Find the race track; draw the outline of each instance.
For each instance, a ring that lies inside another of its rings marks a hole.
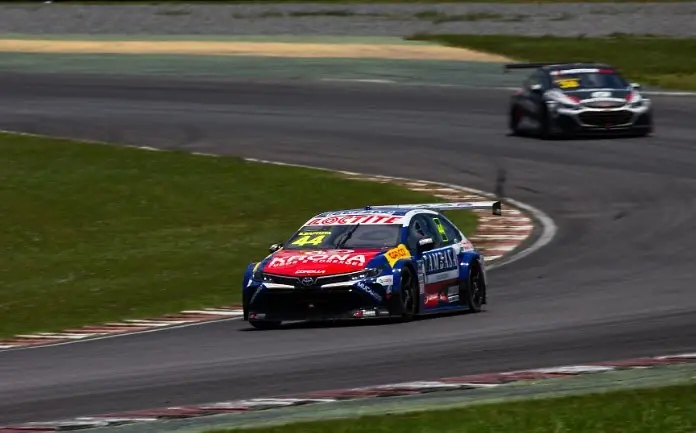
[[[696,252],[696,127],[693,116],[696,98],[656,96],[657,132],[652,138],[573,141],[542,141],[506,136],[506,92],[444,88],[345,84],[202,82],[136,78],[25,77],[3,76],[0,80],[0,128],[205,152],[233,154],[371,173],[444,181],[492,191],[498,167],[507,170],[509,196],[545,210],[557,223],[560,232],[550,245],[522,260],[492,271],[489,311],[479,315],[451,316],[399,325],[343,327],[297,327],[276,332],[249,332],[239,320],[83,343],[0,353],[0,424],[145,408],[432,378],[689,351],[696,347]]]

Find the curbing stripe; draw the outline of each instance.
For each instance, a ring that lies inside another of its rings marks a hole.
[[[466,390],[498,387],[522,382],[574,377],[602,373],[611,371],[652,368],[659,366],[696,363],[696,353],[670,355],[555,367],[445,378],[437,380],[408,382],[350,389],[319,391],[299,395],[271,398],[262,398],[173,407],[91,416],[84,416],[52,422],[30,423],[0,427],[0,432],[81,430],[99,427],[156,422],[178,419],[190,419],[226,413],[257,411],[304,405],[323,404],[349,400],[392,397],[457,390]]]
[[[0,351],[82,341],[96,338],[163,329],[206,322],[235,319],[243,315],[240,305],[224,307],[193,309],[156,318],[128,319],[118,322],[89,325],[79,328],[60,331],[17,335],[12,338],[0,340]],[[505,259],[533,234],[535,225],[532,216],[533,212],[522,210],[519,203],[509,200],[504,202],[501,216],[490,216],[488,211],[476,210],[480,223],[475,233],[468,237],[486,257],[486,262],[492,264],[489,269],[496,267],[497,262]],[[415,191],[433,193],[447,193],[439,196],[449,200],[466,201],[488,201],[494,198],[491,194],[461,186],[437,182],[333,170],[323,168],[249,158],[244,158],[245,161],[259,163],[307,168],[337,173],[348,179],[389,183],[393,183]],[[167,152],[168,150],[154,148],[146,146],[125,146],[142,150]],[[213,154],[193,152],[196,156],[221,157]],[[38,134],[17,133],[28,136],[43,136]],[[105,142],[92,142],[96,144],[111,145]],[[0,132],[18,133],[17,132],[0,130]],[[552,238],[555,228],[551,234]]]

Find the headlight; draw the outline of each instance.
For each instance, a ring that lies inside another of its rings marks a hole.
[[[384,272],[384,267],[379,267],[381,268],[367,268],[362,271],[351,276],[351,280],[358,280],[366,278],[372,278],[376,277],[380,275]]]
[[[567,104],[556,101],[547,101],[547,105],[550,109],[555,110],[559,108],[561,108],[573,110],[578,109],[578,105],[571,104]]]
[[[639,101],[631,102],[629,107],[636,108],[640,107],[644,105],[644,100],[642,99],[637,100]]]
[[[257,282],[272,282],[272,278],[268,276],[265,276],[262,270],[258,270],[254,272],[251,279]]]

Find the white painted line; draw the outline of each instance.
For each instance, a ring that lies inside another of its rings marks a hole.
[[[204,311],[213,312],[239,312],[243,311],[238,308],[233,308],[220,307],[216,308],[203,308]]]
[[[401,388],[420,389],[443,388],[460,388],[463,386],[460,384],[448,383],[436,381],[417,381],[415,382],[410,382],[376,386],[372,387],[360,388],[357,389],[380,389]]]
[[[50,336],[34,334],[19,334],[21,335],[17,335],[13,338],[35,339],[56,339],[59,337],[54,336]]]
[[[160,420],[154,417],[104,417],[97,416],[95,417],[79,417],[74,419],[77,421],[91,422],[108,423],[112,423],[135,422],[151,422]]]
[[[546,368],[527,370],[515,372],[507,373],[506,374],[524,373],[528,372],[543,373],[554,374],[552,373],[569,374],[594,373],[616,370],[617,369],[613,367],[603,366],[596,366],[578,365],[576,366],[569,366]]]
[[[100,335],[104,335],[107,333],[87,333],[83,334],[67,333],[38,333],[37,336],[42,336],[50,338],[67,339],[80,339]]]
[[[516,222],[529,223],[532,221],[528,218],[524,217],[505,217],[505,221],[508,222]],[[497,221],[499,222],[501,218],[501,216],[482,216],[478,219],[483,222],[493,221]]]
[[[696,353],[689,353],[685,354],[674,355],[664,356],[660,356],[655,358],[660,360],[665,359],[675,358],[677,359],[681,358],[686,359],[696,359]]]
[[[105,324],[104,325],[112,327],[124,328],[141,327],[146,326],[142,324],[132,323],[111,322],[109,322]],[[95,326],[100,326],[98,325],[92,325]]]
[[[145,326],[154,326],[159,327],[166,326],[170,326],[180,324],[189,323],[192,321],[164,321],[144,320],[130,319],[126,321],[134,324],[141,324]]]
[[[180,313],[187,314],[212,315],[231,316],[243,315],[243,312],[241,310],[229,311],[218,311],[198,310],[185,310]]]
[[[20,347],[17,345],[0,345],[0,349],[9,349],[17,347]]]
[[[321,81],[336,82],[350,82],[367,83],[390,84],[397,84],[397,82],[392,80],[380,79],[353,79],[331,78],[322,78]]]
[[[492,388],[501,386],[503,384],[495,384],[491,383],[491,384],[482,383],[478,383],[460,382],[459,384],[466,387],[481,388]]]
[[[482,246],[477,249],[483,250],[487,252],[494,251],[508,252],[513,250],[519,246],[519,245],[515,244],[517,245],[502,246],[488,247]]]
[[[525,240],[529,235],[511,235],[505,234],[501,235],[495,234],[478,234],[469,238],[473,241],[478,240]]]
[[[240,320],[242,317],[226,317],[208,321],[194,322],[190,322],[185,324],[162,328],[145,329],[131,332],[105,335],[84,340],[74,340],[30,346],[17,345],[6,350],[0,351],[0,357],[5,353],[22,350],[33,350],[52,347],[61,346],[78,343],[83,343],[102,340],[120,338],[151,333],[167,331],[172,331],[185,328],[199,326],[236,320]]]
[[[529,231],[533,230],[533,226],[528,225],[520,226],[513,226],[497,225],[483,224],[479,224],[477,229],[483,229],[493,231]]]

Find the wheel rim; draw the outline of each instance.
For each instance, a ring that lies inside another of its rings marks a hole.
[[[473,305],[477,307],[481,305],[482,301],[483,293],[482,287],[480,279],[480,273],[477,267],[472,272],[471,282],[470,289],[471,293],[470,293]]]

